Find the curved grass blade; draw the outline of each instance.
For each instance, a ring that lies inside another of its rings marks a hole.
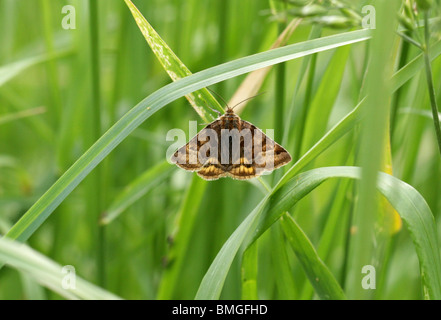
[[[18,270],[27,274],[39,283],[66,298],[71,299],[111,300],[122,299],[107,291],[100,288],[77,276],[75,279],[75,288],[63,289],[63,280],[66,276],[66,273],[63,273],[62,266],[24,244],[5,238],[0,238],[0,262],[5,263]]]
[[[305,121],[304,127],[303,138],[301,142],[302,149],[300,154],[304,154],[326,131],[326,129],[333,106],[338,94],[342,81],[348,55],[350,51],[350,47],[343,47],[336,50],[328,63],[326,70],[322,76],[322,80],[320,84],[307,107],[308,111]]]
[[[252,242],[265,231],[289,209],[310,192],[326,180],[330,178],[347,178],[360,179],[360,168],[352,167],[327,167],[315,169],[302,173],[288,181],[271,195],[266,196],[255,208],[241,224],[227,241],[222,248],[209,269],[201,284],[196,299],[218,299],[226,276],[234,256],[244,240],[248,238]],[[399,213],[412,237],[418,257],[425,296],[431,299],[441,299],[441,263],[435,222],[430,209],[424,199],[413,187],[394,177],[380,172],[378,177],[377,188],[388,200]],[[247,233],[252,231],[254,235]]]
[[[279,181],[274,188],[273,192],[283,185],[313,160],[352,129],[355,125],[359,123],[363,117],[363,110],[365,102],[364,98],[355,108],[330,130],[312,147],[293,165]]]
[[[147,170],[140,176],[129,184],[124,189],[115,199],[104,213],[100,220],[100,224],[108,224],[116,218],[125,210],[136,201],[155,187],[176,169],[166,161],[164,161]]]
[[[284,232],[292,247],[300,263],[310,282],[321,299],[326,300],[344,300],[346,297],[340,285],[326,265],[321,260],[312,244],[306,235],[297,224],[293,218],[289,214],[285,213],[280,219]]]
[[[370,30],[360,30],[303,42],[249,56],[239,59],[204,70],[165,86],[151,94],[128,112],[115,124],[70,167],[52,186],[22,217],[7,233],[8,237],[22,241],[27,240],[41,225],[47,218],[81,181],[122,141],[135,129],[153,114],[169,103],[187,94],[221,81],[261,68],[307,55],[366,40],[370,38]]]

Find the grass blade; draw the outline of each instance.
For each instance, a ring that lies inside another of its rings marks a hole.
[[[92,284],[77,276],[75,282],[75,288],[63,289],[62,284],[66,274],[62,272],[62,266],[56,263],[27,246],[21,243],[5,238],[0,238],[0,261],[7,264],[16,269],[27,274],[46,287],[69,299],[74,299],[111,300],[120,299],[119,297]]]
[[[414,76],[418,71],[424,67],[424,54],[420,54],[413,59],[404,67],[399,70],[395,75],[392,80],[391,88],[393,92],[399,88],[403,85]],[[436,42],[430,49],[430,60],[432,61],[436,58],[441,54],[441,41]]]
[[[125,0],[125,2],[129,8],[138,26],[147,42],[165,70],[173,81],[186,77],[192,74],[191,72],[164,41],[130,0]],[[207,114],[208,107],[214,108],[221,111],[223,108],[211,94],[207,89],[203,88],[185,96],[195,110],[205,122],[209,122]]]
[[[244,300],[258,300],[257,287],[258,259],[258,246],[256,241],[245,250],[243,254],[242,261],[241,271],[242,289],[242,294],[241,298]]]
[[[264,204],[265,204],[269,196],[266,196],[247,217],[233,233],[222,247],[203,279],[196,295],[195,299],[200,300],[209,300],[218,299],[221,293],[224,282],[232,262],[238,250],[248,234],[257,227],[259,215],[263,209]]]
[[[310,282],[321,299],[328,300],[342,300],[346,299],[343,290],[331,272],[319,257],[314,247],[305,234],[289,214],[285,213],[281,218],[280,221],[286,236],[291,244],[292,247]]]
[[[158,292],[158,299],[173,299],[179,278],[180,271],[185,257],[188,251],[188,247],[196,218],[203,196],[207,186],[207,182],[194,175],[192,181],[179,211],[170,237],[171,241],[171,248],[167,255],[167,259],[168,265],[162,277]]]
[[[114,220],[131,205],[155,187],[168,176],[172,173],[175,168],[166,161],[164,161],[147,170],[136,179],[126,186],[122,192],[116,196],[114,201],[110,205],[107,210],[105,210],[100,221],[101,224],[108,224]]]
[[[366,290],[359,285],[363,277],[360,271],[366,265],[374,265],[375,258],[374,253],[379,251],[374,248],[375,226],[376,220],[380,213],[384,213],[385,218],[392,215],[380,209],[380,202],[377,197],[376,186],[376,173],[386,167],[387,163],[389,120],[392,91],[391,86],[391,78],[393,74],[394,59],[385,59],[378,51],[388,57],[393,56],[397,46],[393,46],[397,36],[395,32],[397,25],[396,20],[391,17],[391,12],[397,12],[397,1],[381,2],[377,9],[377,19],[378,27],[373,34],[369,49],[370,63],[366,78],[366,116],[361,126],[361,134],[359,139],[360,149],[356,163],[362,167],[362,178],[358,184],[357,199],[351,223],[356,231],[350,237],[349,247],[348,264],[345,287],[348,297],[356,299],[371,298],[372,290]]]

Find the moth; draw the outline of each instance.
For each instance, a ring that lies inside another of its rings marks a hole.
[[[249,122],[242,120],[238,115],[234,113],[233,108],[227,107],[225,114],[221,115],[217,110],[219,117],[207,125],[185,145],[178,149],[171,157],[171,161],[184,170],[196,172],[198,176],[206,180],[216,180],[223,177],[229,177],[235,179],[244,180],[259,177],[262,173],[272,171],[289,163],[292,159],[288,151],[267,136],[258,128]]]

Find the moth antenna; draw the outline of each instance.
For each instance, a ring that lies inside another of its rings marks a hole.
[[[253,96],[247,98],[241,101],[232,107],[232,108],[230,109],[235,110],[233,109],[242,103],[246,101],[261,95],[267,92],[262,92],[260,93],[259,93]]]
[[[221,95],[216,92],[208,87],[207,88],[208,90],[213,93],[223,101],[227,108],[227,109],[229,108],[228,104]],[[224,110],[223,110],[224,112],[226,111]]]

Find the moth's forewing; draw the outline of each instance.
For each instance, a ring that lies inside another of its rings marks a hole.
[[[246,127],[250,127],[253,133],[253,165],[255,169],[256,175],[260,175],[266,171],[270,172],[290,162],[291,161],[291,157],[288,151],[286,150],[266,135],[258,128],[252,124],[246,121],[242,121],[242,126]]]

